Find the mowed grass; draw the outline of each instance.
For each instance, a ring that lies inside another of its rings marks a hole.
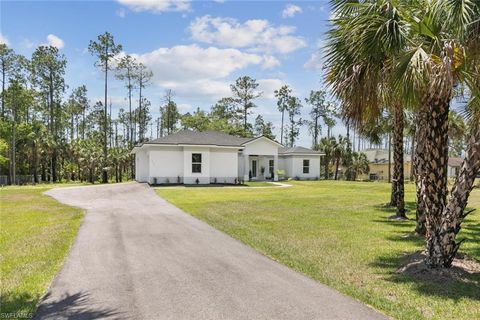
[[[472,274],[467,281],[434,282],[417,280],[409,276],[395,273],[396,269],[405,259],[405,255],[423,249],[424,243],[423,238],[407,236],[414,228],[414,221],[400,222],[387,220],[395,211],[383,207],[389,198],[390,184],[384,183],[340,182],[330,181],[292,182],[293,188],[239,188],[235,189],[205,188],[165,189],[157,190],[158,194],[179,207],[270,257],[288,266],[363,302],[396,319],[480,319],[480,274]],[[480,260],[480,212],[474,212],[465,222],[459,238],[467,238],[460,251]],[[410,184],[406,186],[406,200],[410,218],[414,219],[414,186]],[[475,189],[471,195],[470,206],[480,208],[480,189]]]
[[[29,318],[35,311],[38,301],[48,288],[55,275],[61,267],[64,259],[76,235],[83,216],[83,210],[61,204],[52,198],[42,194],[51,187],[39,186],[33,187],[8,187],[0,189],[0,254],[1,294],[0,309],[1,314],[16,313],[16,317]]]

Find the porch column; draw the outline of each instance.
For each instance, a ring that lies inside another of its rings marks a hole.
[[[248,154],[244,154],[244,182],[249,181],[249,172],[250,168],[249,163],[249,156]]]
[[[278,168],[278,155],[274,155],[274,181],[278,181],[278,172],[277,174]]]

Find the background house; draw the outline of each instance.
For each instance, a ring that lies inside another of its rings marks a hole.
[[[358,179],[363,180],[377,180],[384,181],[388,180],[389,162],[389,157],[387,149],[368,149],[360,151],[366,155],[369,162],[369,166],[370,170],[368,174],[363,174],[358,176]],[[411,173],[411,155],[404,153],[404,174],[405,180],[410,179]],[[391,163],[390,170],[392,176],[393,174],[393,152],[391,152]]]

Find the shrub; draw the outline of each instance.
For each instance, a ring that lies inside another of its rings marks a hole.
[[[199,183],[199,179],[197,177],[195,181],[198,186]]]

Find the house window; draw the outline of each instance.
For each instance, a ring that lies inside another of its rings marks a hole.
[[[192,173],[201,173],[202,161],[202,154],[200,153],[192,153]]]
[[[303,160],[303,172],[304,174],[308,174],[309,172],[309,168],[310,160]]]

